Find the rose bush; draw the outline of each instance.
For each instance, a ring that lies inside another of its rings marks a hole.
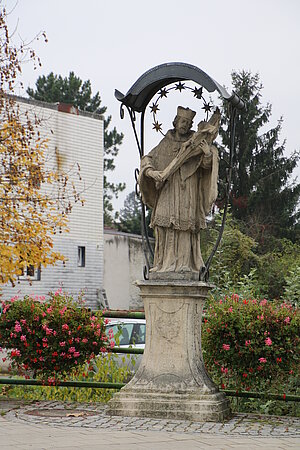
[[[298,357],[299,353],[299,333],[300,315],[298,309],[284,302],[270,302],[266,300],[259,301],[254,299],[240,299],[237,293],[218,301],[212,300],[208,303],[207,312],[204,321],[202,335],[203,355],[206,366],[214,381],[222,387],[237,390],[260,390],[284,393],[293,385],[292,381],[296,376],[299,365]]]
[[[9,301],[2,303],[3,312],[0,318],[0,340],[2,347],[8,348],[8,354],[12,361],[12,366],[17,369],[19,374],[26,374],[29,370],[34,376],[54,384],[59,379],[64,379],[71,370],[89,361],[96,355],[107,350],[108,346],[113,346],[105,334],[105,320],[99,315],[95,315],[81,304],[76,303],[71,296],[59,290],[55,293],[50,293],[48,299],[28,296],[23,299],[14,298]]]

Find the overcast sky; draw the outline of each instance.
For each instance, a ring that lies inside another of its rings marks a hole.
[[[115,88],[125,94],[139,76],[156,65],[173,61],[189,63],[199,67],[231,92],[231,71],[243,69],[258,72],[264,87],[262,99],[264,103],[270,102],[273,106],[270,126],[275,126],[281,115],[284,119],[282,139],[287,139],[286,149],[288,154],[300,148],[299,139],[300,131],[298,105],[300,98],[299,67],[300,25],[300,0],[253,0],[249,1],[235,0],[150,0],[84,0],[17,0],[4,0],[8,10],[17,4],[8,19],[11,29],[15,27],[23,40],[29,41],[41,30],[46,31],[48,39],[47,45],[41,41],[32,44],[42,61],[41,69],[34,71],[30,65],[23,66],[23,85],[34,87],[37,76],[52,72],[66,77],[71,70],[83,80],[91,79],[93,93],[100,92],[103,103],[113,117],[112,123],[126,135],[116,162],[117,166],[112,179],[126,182],[127,190],[114,205],[117,209],[122,207],[125,196],[134,188],[133,169],[139,165],[138,154],[133,137],[128,116],[121,120],[119,116],[119,103],[114,97]],[[159,137],[150,132],[150,121],[146,145],[150,149]],[[166,120],[165,130],[169,128],[175,113],[173,105]],[[19,95],[25,95],[24,91],[18,91]],[[191,106],[185,101],[183,106]]]

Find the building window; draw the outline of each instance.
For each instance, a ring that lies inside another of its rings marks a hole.
[[[85,267],[85,247],[83,246],[79,246],[78,249],[78,267]]]
[[[33,265],[29,265],[22,269],[22,274],[18,277],[20,281],[21,280],[31,280],[40,281],[41,279],[41,271],[40,267],[37,268]]]

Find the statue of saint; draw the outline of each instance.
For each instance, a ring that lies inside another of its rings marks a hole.
[[[204,264],[201,254],[200,243],[200,230],[206,227],[206,217],[210,212],[213,203],[216,199],[217,193],[218,164],[219,160],[217,148],[211,144],[217,136],[220,122],[220,113],[218,108],[208,122],[203,121],[199,123],[197,133],[191,130],[193,119],[196,113],[190,109],[179,106],[173,123],[174,129],[168,131],[160,143],[148,154],[142,158],[139,180],[139,184],[143,202],[152,208],[151,226],[155,232],[155,246],[154,265],[150,272],[177,273],[182,273],[188,278],[195,278]]]

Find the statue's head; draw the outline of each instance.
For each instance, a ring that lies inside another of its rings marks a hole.
[[[193,119],[196,113],[196,112],[188,108],[185,108],[181,106],[178,106],[177,110],[177,114],[173,122],[173,125],[176,131],[177,132],[181,135],[185,135],[189,132],[191,128],[193,123]]]

